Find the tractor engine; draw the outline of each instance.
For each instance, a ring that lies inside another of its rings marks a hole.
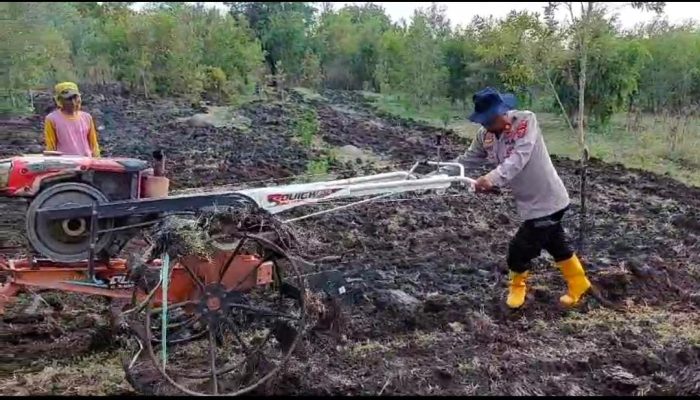
[[[162,176],[164,161],[162,152],[154,152],[155,168],[151,168],[146,161],[127,158],[97,158],[63,155],[56,152],[46,152],[39,155],[26,155],[0,160],[0,197],[23,198],[29,202],[26,214],[26,237],[32,248],[44,257],[57,262],[74,262],[87,260],[90,248],[90,218],[75,218],[60,220],[46,220],[36,213],[39,209],[98,204],[114,201],[168,196],[168,179]],[[109,219],[100,219],[94,253],[99,258],[115,256],[135,233],[133,229],[118,228],[158,219],[157,213]]]

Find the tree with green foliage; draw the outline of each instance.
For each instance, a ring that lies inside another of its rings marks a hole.
[[[254,75],[258,67],[265,59],[259,42],[248,25],[247,20],[228,16],[223,18],[212,16],[208,22],[202,37],[203,45],[202,64],[211,67],[220,68],[227,78],[227,82],[224,83],[224,92],[233,94],[248,91],[256,79]],[[209,13],[213,13],[217,10],[209,10]]]
[[[512,11],[505,19],[498,21],[492,21],[482,28],[479,38],[478,54],[490,69],[498,73],[498,79],[502,84],[503,88],[516,94],[523,105],[528,106],[532,103],[530,90],[537,82],[538,64],[531,61],[534,53],[538,38],[542,37],[546,27],[539,19],[539,15],[525,11],[521,12]]]
[[[489,72],[482,63],[477,51],[477,44],[476,39],[469,30],[461,30],[445,40],[443,47],[444,64],[448,73],[446,93],[452,104],[459,100],[466,108],[467,100],[479,87],[486,86],[486,81],[489,79],[484,76]]]
[[[129,2],[68,2],[59,4],[39,3],[1,3],[0,14],[7,17],[0,29],[0,61],[3,110],[26,107],[28,90],[51,87],[56,81],[69,79],[89,83],[121,82],[144,95],[213,96],[222,101],[232,100],[240,93],[248,92],[267,75],[260,70],[265,66],[276,75],[283,69],[286,82],[313,88],[365,89],[395,95],[418,108],[445,99],[468,106],[470,94],[488,85],[516,92],[524,106],[551,109],[551,104],[576,123],[581,140],[585,117],[597,125],[606,125],[614,113],[625,109],[667,113],[673,110],[692,111],[700,95],[700,30],[692,23],[675,26],[662,19],[622,32],[604,3],[551,2],[541,13],[513,12],[501,19],[476,17],[464,27],[452,29],[444,8],[434,4],[417,10],[408,22],[393,23],[382,7],[372,3],[339,7],[323,2],[318,13],[312,3],[278,2],[228,2],[230,12],[225,14],[204,5],[176,2],[153,2],[137,9]],[[631,3],[632,7],[661,11],[664,3]],[[555,19],[557,7],[568,11],[569,22]]]
[[[309,31],[315,20],[315,8],[311,3],[301,2],[229,2],[224,4],[230,7],[230,13],[235,16],[241,16],[246,18],[260,41],[265,54],[265,59],[272,74],[277,75],[276,67],[278,63],[282,64],[287,72],[297,78],[300,71],[299,66],[306,52],[308,44],[307,40]]]
[[[375,76],[375,71],[379,60],[381,36],[391,27],[391,23],[383,8],[370,4],[360,6],[347,6],[335,12],[331,10],[324,13],[319,19],[319,23],[315,33],[315,39],[317,44],[325,79],[325,85],[331,88],[354,89],[368,89],[379,90],[379,84]]]
[[[696,30],[686,26],[675,29],[667,29],[663,33],[645,37],[641,40],[641,44],[650,54],[651,62],[646,63],[641,72],[639,90],[635,93],[634,100],[645,110],[656,113],[672,109],[687,109],[698,105],[700,97],[700,31]]]
[[[404,37],[404,32],[400,27],[396,27],[384,32],[379,42],[379,56],[375,70],[375,77],[381,93],[391,93],[397,90],[401,87],[403,76],[402,74],[405,61],[409,59],[408,51]]]
[[[635,39],[624,39],[616,37],[612,29],[612,21],[600,16],[598,28],[589,30],[592,39],[588,42],[587,83],[585,90],[585,102],[582,115],[588,116],[592,121],[601,126],[607,125],[612,115],[624,108],[631,96],[637,92],[642,70],[651,59],[648,51]],[[573,51],[558,70],[552,73],[555,77],[557,94],[570,119],[575,119],[580,114],[577,85],[577,78],[580,72],[580,64]]]
[[[10,20],[0,28],[0,38],[8,37],[3,42],[7,75],[2,84],[9,94],[9,103],[17,103],[20,94],[31,88],[49,87],[61,80],[77,80],[90,83],[104,83],[115,80],[125,83],[133,89],[146,95],[183,95],[197,98],[209,88],[225,98],[251,89],[254,74],[263,59],[262,48],[245,21],[198,5],[174,2],[150,3],[138,12],[130,9],[128,3],[10,3],[2,5]]]
[[[586,95],[589,82],[601,83],[596,80],[589,80],[589,58],[591,54],[596,55],[596,43],[604,47],[606,35],[610,32],[606,29],[608,25],[605,16],[607,9],[603,4],[592,2],[580,2],[580,16],[576,19],[574,11],[574,3],[565,1],[571,20],[571,25],[568,32],[571,34],[575,57],[578,61],[577,84],[576,90],[578,95],[578,112],[577,127],[579,148],[581,152],[580,163],[582,177],[580,186],[581,200],[581,217],[579,229],[584,233],[585,199],[585,178],[586,164],[590,153],[586,143],[586,132],[584,128],[584,119],[586,115]],[[614,102],[610,104],[595,104],[595,108],[602,116],[601,120],[605,121],[609,111],[618,104]],[[659,13],[663,8],[665,3],[631,3],[632,7],[652,9]],[[618,79],[616,83],[620,84],[619,89],[629,89],[635,85],[632,81],[633,77]],[[559,3],[549,2],[549,9],[552,13]],[[639,57],[640,51],[630,51],[632,58]],[[632,65],[639,65],[637,60],[632,60]],[[621,76],[619,67],[616,72],[617,77]],[[625,57],[620,57],[623,59],[622,66],[624,68]],[[633,75],[635,71],[626,71]],[[603,49],[599,54],[605,54]],[[605,102],[609,99],[601,99]],[[602,90],[597,93],[607,91]]]
[[[50,12],[51,4],[19,2],[16,3],[1,3],[0,14],[7,17],[0,30],[0,54],[4,55],[0,61],[3,72],[0,84],[7,94],[3,108],[3,113],[15,110],[24,110],[28,105],[27,90],[49,87],[57,80],[74,79],[70,58],[71,52],[69,41],[62,34],[61,27]],[[58,6],[56,13],[71,12],[66,7]]]
[[[410,98],[414,107],[420,107],[443,95],[446,91],[448,76],[448,70],[442,63],[443,57],[439,41],[439,37],[436,33],[436,27],[432,23],[436,19],[421,9],[416,9],[405,35],[407,54],[410,54],[403,66],[402,82],[399,87],[403,91],[410,94]]]

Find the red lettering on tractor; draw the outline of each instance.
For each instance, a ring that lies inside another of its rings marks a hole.
[[[340,190],[338,187],[334,189],[324,189],[306,192],[302,192],[289,194],[271,194],[267,196],[267,201],[274,204],[279,205],[284,205],[301,201],[311,199],[316,199],[325,197],[330,195]]]

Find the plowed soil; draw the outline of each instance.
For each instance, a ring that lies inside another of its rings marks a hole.
[[[428,194],[388,199],[297,222],[295,228],[305,244],[298,251],[309,260],[319,260],[317,270],[339,268],[350,282],[345,309],[346,325],[341,340],[324,335],[312,335],[305,339],[303,350],[265,390],[265,394],[506,395],[700,395],[700,190],[661,176],[592,160],[588,169],[587,208],[583,247],[578,249],[599,296],[591,295],[575,310],[562,310],[557,304],[566,284],[546,254],[535,262],[525,308],[515,312],[505,309],[505,257],[508,241],[519,225],[510,193],[476,195],[454,188],[444,195]],[[418,159],[435,158],[435,135],[443,134],[443,159],[453,158],[470,142],[447,132],[376,112],[354,93],[329,92],[316,101],[293,95],[287,103],[252,102],[241,107],[235,117],[246,123],[228,127],[196,126],[182,119],[200,111],[182,101],[135,99],[115,90],[86,96],[85,106],[104,127],[101,137],[105,155],[147,158],[156,145],[166,151],[170,176],[177,190],[273,179],[283,182],[306,171],[308,163],[321,157],[322,151],[303,146],[294,136],[292,127],[304,107],[317,111],[322,142],[336,148],[352,145],[403,169]],[[87,305],[71,296],[52,294],[60,300],[38,307],[42,320],[18,321],[29,301],[26,297],[8,313],[0,327],[0,346],[15,368],[0,375],[0,393],[117,394],[135,391],[124,379],[111,342],[104,337],[105,305],[97,300]],[[579,238],[579,174],[576,161],[552,158],[574,201],[565,224],[572,238]],[[30,150],[41,143],[39,118],[3,137],[3,155]],[[343,176],[387,169],[370,164],[331,162],[330,171]],[[2,213],[5,232],[21,232],[21,212]],[[46,351],[47,345],[58,338],[71,344],[72,351]],[[93,316],[88,322],[64,321],[64,315]],[[314,208],[294,211],[291,215],[304,215]],[[20,207],[3,202],[7,210]]]

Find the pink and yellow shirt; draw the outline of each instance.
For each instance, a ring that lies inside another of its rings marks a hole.
[[[46,117],[44,130],[46,150],[53,151],[58,151],[67,155],[75,155],[91,157],[100,157],[100,152],[94,120],[90,114],[82,111],[78,111],[72,115],[68,115],[57,109],[51,113]]]

